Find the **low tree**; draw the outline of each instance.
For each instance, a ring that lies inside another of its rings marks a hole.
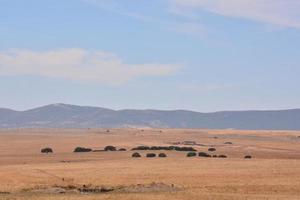
[[[195,157],[197,154],[198,153],[192,152],[188,152],[187,155],[187,157]]]
[[[132,154],[132,157],[139,158],[137,157],[141,157],[141,156],[138,152],[136,152]]]
[[[148,146],[139,146],[131,149],[132,151],[139,150],[150,150],[150,147]]]
[[[212,156],[207,153],[203,152],[199,152],[198,155],[200,157],[210,157]]]
[[[159,153],[159,155],[157,156],[162,157],[166,157],[168,156],[164,153]]]
[[[106,151],[116,151],[117,150],[116,147],[109,145],[111,146],[107,146],[103,149]]]
[[[92,150],[93,149],[82,147],[76,147],[74,150],[75,153],[87,152],[91,152]]]
[[[217,150],[214,148],[209,148],[208,151],[212,151],[210,152],[215,151]]]
[[[146,156],[147,157],[151,158],[156,157],[156,154],[154,153],[150,153],[146,154]]]
[[[223,144],[227,144],[230,145],[234,143],[230,142],[226,142]]]
[[[46,154],[50,153],[54,153],[53,152],[52,148],[48,147],[41,149],[41,153],[46,153]]]

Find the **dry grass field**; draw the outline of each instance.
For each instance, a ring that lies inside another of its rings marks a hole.
[[[77,200],[85,199],[90,200],[151,200],[237,200],[241,199],[254,200],[277,200],[285,199],[292,200],[300,199],[300,132],[282,131],[249,131],[227,130],[196,130],[192,129],[184,130],[165,129],[161,130],[153,129],[112,129],[108,132],[102,129],[78,129],[74,130],[56,129],[19,129],[17,130],[0,130],[0,199],[16,199],[29,200],[43,199],[64,200],[68,199]],[[162,151],[139,151],[141,158],[132,158],[130,149],[139,145],[154,146],[170,146],[174,143],[181,143],[185,141],[195,141],[198,145],[192,145],[196,150],[218,155],[223,154],[229,156],[225,158],[218,158],[186,157],[187,152],[169,151],[164,151],[168,157],[164,158],[146,158],[145,154],[149,152],[158,153]],[[88,147],[98,151],[108,145],[112,145],[121,148],[126,148],[128,151],[73,153],[74,148],[78,146]],[[54,154],[40,154],[41,148],[49,146],[54,150]],[[216,148],[216,152],[207,152],[210,147]],[[244,159],[244,155],[251,155],[253,159]],[[229,141],[233,144],[223,144]]]

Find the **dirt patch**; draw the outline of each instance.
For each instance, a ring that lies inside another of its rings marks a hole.
[[[123,186],[110,187],[106,186],[83,185],[70,185],[62,186],[58,185],[50,186],[39,186],[32,188],[22,190],[22,192],[31,193],[55,194],[67,194],[65,193],[72,194],[72,193],[79,194],[91,194],[110,193],[114,192],[115,193],[139,193],[160,192],[173,192],[178,191],[181,189],[179,187],[175,187],[173,184],[169,185],[162,183],[152,183],[150,184],[142,184]]]
[[[137,193],[157,192],[173,192],[178,191],[181,189],[179,188],[174,186],[173,184],[169,185],[162,183],[153,183],[149,184],[140,184],[128,186],[122,187],[122,186],[119,188],[115,190],[119,192]]]

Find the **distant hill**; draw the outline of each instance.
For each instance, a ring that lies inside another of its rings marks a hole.
[[[300,130],[300,109],[272,111],[229,111],[209,113],[204,113],[181,110],[168,111],[152,110],[114,110],[97,107],[90,107],[61,104],[54,104],[25,111],[16,111],[8,109],[0,109],[0,128],[98,128],[143,127],[166,128],[200,128],[223,129],[273,130]]]

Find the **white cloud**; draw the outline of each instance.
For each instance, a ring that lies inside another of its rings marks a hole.
[[[171,64],[158,64],[154,63],[134,64],[127,64],[123,62],[121,58],[109,52],[99,51],[89,51],[82,49],[63,49],[40,52],[28,50],[16,49],[11,50],[0,51],[0,75],[33,75],[83,81],[98,82],[108,84],[117,85],[139,77],[148,76],[165,76],[174,73],[180,69],[181,65]]]
[[[300,0],[169,0],[172,6],[172,10],[176,10],[177,12],[181,14],[185,12],[191,15],[191,12],[195,12],[199,10],[205,10],[217,14],[225,16],[235,17],[248,19],[265,23],[279,26],[288,27],[300,28]]]

